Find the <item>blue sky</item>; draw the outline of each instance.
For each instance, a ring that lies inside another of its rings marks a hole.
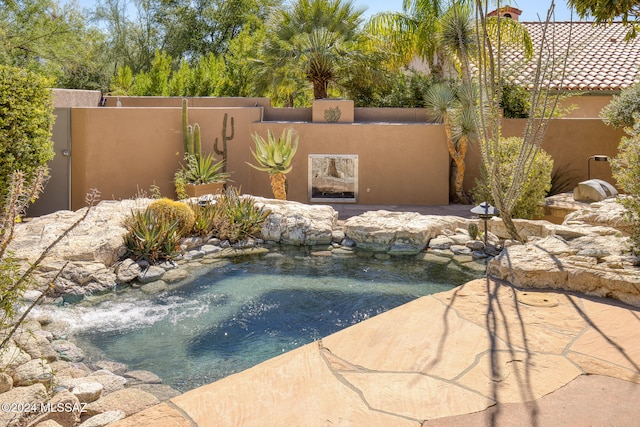
[[[520,18],[521,21],[538,21],[538,15],[543,19],[546,15],[547,10],[552,0],[514,0],[509,4],[524,11]],[[354,0],[355,4],[362,6],[366,6],[368,8],[365,14],[368,17],[377,13],[385,11],[401,11],[403,0]],[[556,1],[555,21],[567,21],[571,19],[571,15],[564,0]],[[82,7],[93,8],[98,0],[77,0]],[[576,15],[573,20],[578,20]]]

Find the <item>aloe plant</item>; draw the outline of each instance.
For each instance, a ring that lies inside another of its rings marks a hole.
[[[290,128],[283,130],[281,137],[277,139],[269,128],[268,132],[268,137],[266,141],[257,133],[252,134],[252,138],[255,144],[255,152],[252,148],[251,153],[258,164],[257,166],[247,162],[252,167],[257,170],[269,173],[272,190],[275,198],[281,200],[286,200],[287,183],[285,174],[289,173],[292,169],[292,160],[297,150],[298,144],[298,135],[294,133],[293,129]]]

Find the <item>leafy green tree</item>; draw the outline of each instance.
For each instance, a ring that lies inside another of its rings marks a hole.
[[[51,139],[51,132],[53,120],[53,108],[49,89],[51,81],[26,69],[0,65],[0,160],[0,200],[4,199],[8,190],[8,181],[13,172],[18,170],[22,172],[26,181],[32,181],[34,173],[39,167],[44,166],[54,157],[53,146]]]
[[[610,22],[619,19],[630,28],[626,38],[635,38],[638,30],[638,19],[640,16],[640,3],[636,0],[567,0],[567,5],[575,9],[581,18],[592,17],[597,23]]]
[[[329,85],[333,83],[339,86],[348,76],[355,76],[354,67],[364,70],[366,61],[371,58],[365,48],[367,42],[361,29],[363,9],[355,7],[351,0],[298,0],[289,8],[277,8],[267,27],[267,36],[260,56],[262,75],[266,86],[273,88],[287,87],[293,101],[303,81],[311,82],[314,99],[327,98],[329,91]]]
[[[624,127],[627,134],[621,141],[618,147],[618,154],[612,161],[612,171],[618,185],[623,189],[627,196],[620,200],[627,210],[627,218],[633,224],[632,233],[632,248],[635,253],[640,253],[640,119],[640,84],[635,84],[623,90],[619,95],[613,97],[612,101],[604,107],[600,114],[606,124],[616,127]]]
[[[631,235],[632,249],[634,253],[640,254],[640,124],[640,120],[637,120],[633,126],[626,129],[628,135],[622,138],[618,148],[618,154],[612,161],[612,166],[613,174],[618,184],[625,192],[627,196],[620,199],[621,202],[627,210],[627,219],[632,225],[632,231]],[[636,115],[638,119],[640,116]]]
[[[219,90],[219,96],[247,97],[254,96],[263,96],[264,92],[260,90],[256,77],[256,59],[261,46],[265,39],[266,33],[264,25],[261,25],[256,28],[245,28],[234,38],[229,43],[228,51],[224,54],[225,72],[225,77]]]
[[[623,90],[612,98],[611,102],[607,105],[601,111],[600,115],[606,124],[616,127],[632,127],[635,122],[635,116],[640,113],[640,84],[634,84]]]
[[[103,40],[102,33],[94,29],[88,28],[81,11],[75,3],[63,3],[53,0],[12,0],[4,2],[0,10],[0,64],[9,65],[28,69],[54,79],[53,84],[60,87],[99,89],[106,86],[111,72],[103,69],[99,49]]]

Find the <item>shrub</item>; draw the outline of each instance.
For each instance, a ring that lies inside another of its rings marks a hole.
[[[604,122],[609,125],[616,127],[632,127],[634,124],[634,115],[640,112],[640,84],[635,84],[621,91],[619,95],[614,96],[610,103],[601,110],[600,115]]]
[[[202,208],[212,210],[205,214],[196,214],[196,217],[205,215],[212,220],[210,224],[210,232],[214,235],[222,240],[228,240],[231,242],[236,242],[251,237],[256,237],[259,235],[262,225],[271,212],[257,207],[253,198],[246,196],[240,196],[238,190],[233,187],[229,187],[225,192],[218,197],[216,203]]]
[[[180,236],[178,232],[178,220],[171,221],[164,215],[159,215],[152,209],[148,208],[142,211],[132,212],[130,216],[125,219],[124,225],[127,231],[124,237],[124,244],[126,248],[125,256],[133,258],[135,260],[143,259],[151,263],[172,259],[177,255],[180,241]]]
[[[500,105],[503,110],[503,114],[505,118],[528,118],[531,102],[530,103],[531,94],[527,89],[519,85],[509,82],[503,82],[501,94]]]
[[[513,210],[513,217],[530,219],[541,215],[545,196],[551,187],[551,172],[553,168],[553,159],[544,150],[540,150],[530,169],[528,179],[518,200]],[[523,141],[520,137],[503,138],[498,153],[490,153],[490,155],[499,159],[502,175],[500,179],[504,183],[504,187],[508,187],[508,183],[512,180],[513,169]],[[476,201],[486,201],[495,205],[491,192],[490,181],[486,170],[483,166],[481,170],[481,178],[476,180],[476,186],[472,192]]]
[[[177,233],[182,236],[189,234],[193,227],[195,219],[194,213],[189,205],[182,202],[176,201],[166,198],[161,198],[151,203],[147,209],[157,216],[169,222],[177,222]]]
[[[631,237],[632,247],[632,251],[637,254],[640,254],[640,123],[636,122],[633,128],[627,129],[628,136],[623,137],[618,148],[618,155],[612,161],[612,167],[613,175],[619,185],[624,191],[628,197],[621,198],[620,201],[627,210],[627,220],[633,224]]]
[[[0,199],[4,199],[8,191],[9,178],[14,171],[19,170],[23,172],[27,181],[32,180],[38,167],[45,165],[53,158],[54,154],[51,138],[51,132],[53,121],[53,108],[49,91],[50,81],[38,75],[23,69],[0,65],[0,160]]]

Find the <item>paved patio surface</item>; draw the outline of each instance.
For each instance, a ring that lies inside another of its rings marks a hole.
[[[424,297],[214,383],[196,389],[119,422],[115,426],[368,426],[639,426],[640,415],[640,310],[613,301],[562,292],[521,291],[507,284],[481,278],[447,292]]]

